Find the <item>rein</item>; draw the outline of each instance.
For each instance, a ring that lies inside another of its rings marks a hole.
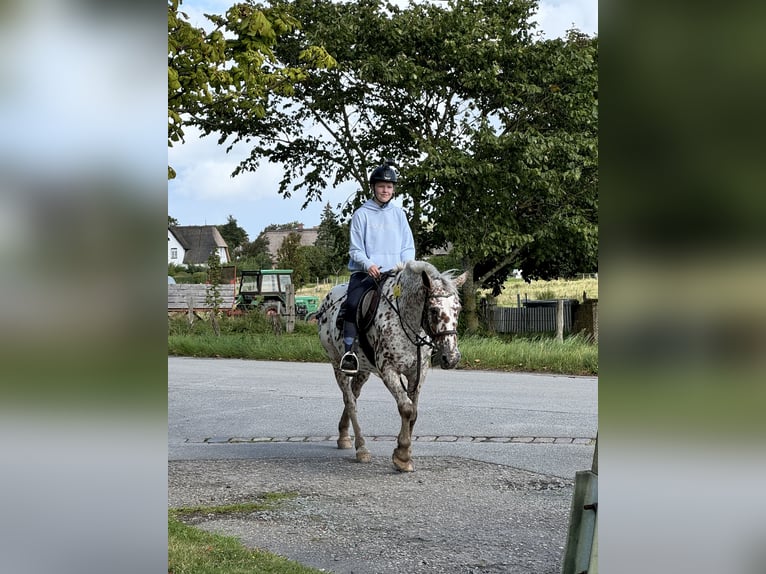
[[[422,310],[420,325],[426,333],[427,337],[423,337],[405,322],[399,309],[398,305],[391,301],[390,297],[381,290],[384,298],[399,318],[400,324],[405,335],[410,342],[416,347],[417,357],[417,362],[416,381],[420,381],[421,375],[422,347],[429,346],[432,350],[434,347],[433,339],[449,335],[457,334],[457,330],[447,330],[436,333],[432,329],[427,316],[429,307],[427,303],[430,299],[439,298],[446,298],[452,296],[445,294],[438,294],[428,293]],[[414,338],[409,335],[408,327],[413,330]],[[393,277],[394,273],[381,279],[384,281],[389,277]]]

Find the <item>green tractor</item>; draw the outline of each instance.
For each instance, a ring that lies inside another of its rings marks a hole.
[[[292,283],[292,269],[263,269],[261,270],[242,270],[236,297],[236,308],[243,310],[259,310],[268,316],[279,316],[284,314],[287,306],[286,293],[286,286]],[[297,317],[303,320],[310,321],[315,317],[319,304],[319,296],[301,296],[295,295],[295,312]]]

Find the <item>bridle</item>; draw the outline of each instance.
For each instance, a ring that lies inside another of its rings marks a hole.
[[[457,329],[447,329],[439,331],[434,331],[428,318],[428,312],[433,308],[437,308],[437,305],[430,306],[425,304],[424,307],[421,322],[422,327],[430,338],[433,339],[450,335],[457,335]],[[439,294],[429,293],[426,298],[427,301],[434,299],[440,299],[454,297],[452,294]]]
[[[434,345],[434,340],[445,336],[458,334],[456,329],[447,329],[440,331],[434,331],[428,318],[429,312],[432,308],[437,308],[437,305],[430,305],[429,302],[435,299],[441,299],[455,296],[451,294],[429,292],[426,296],[426,300],[421,317],[420,325],[427,335],[423,337],[408,324],[404,320],[398,306],[398,302],[392,301],[388,294],[382,293],[385,299],[398,317],[403,331],[410,342],[418,348],[418,363],[420,360],[420,354],[422,346],[428,346],[433,349]],[[412,337],[409,331],[412,331]]]

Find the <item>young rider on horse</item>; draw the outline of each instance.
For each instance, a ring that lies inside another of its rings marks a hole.
[[[402,209],[390,203],[394,193],[394,187],[398,179],[398,175],[392,160],[386,160],[384,164],[374,169],[369,177],[373,198],[367,200],[352,216],[350,228],[350,260],[348,266],[351,273],[345,306],[343,334],[345,353],[341,359],[340,368],[345,374],[352,375],[358,372],[359,364],[355,349],[357,330],[355,322],[358,304],[363,294],[374,281],[379,280],[384,272],[390,270],[400,263],[404,263],[415,258],[414,239],[405,215]]]

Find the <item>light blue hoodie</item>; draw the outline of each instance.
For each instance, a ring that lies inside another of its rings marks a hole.
[[[372,199],[368,199],[353,215],[350,226],[350,260],[347,268],[352,272],[365,271],[374,263],[383,271],[390,270],[399,263],[403,263],[415,258],[414,239],[403,210],[389,202],[383,208]]]

